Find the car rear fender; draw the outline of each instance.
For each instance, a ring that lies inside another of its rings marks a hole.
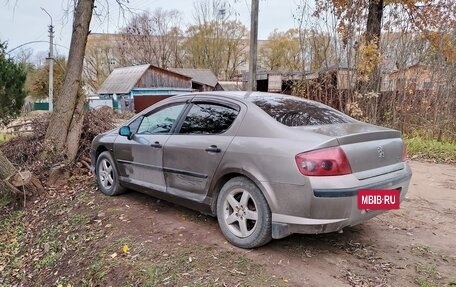
[[[211,188],[209,190],[208,197],[211,198],[211,211],[216,215],[216,208],[218,195],[226,182],[233,178],[237,177],[242,176],[252,181],[260,190],[265,197],[269,205],[271,205],[274,199],[270,199],[270,194],[267,189],[260,180],[258,180],[258,172],[253,172],[240,168],[230,167],[232,168],[227,168],[223,169],[223,172],[217,173],[213,180],[211,184]]]

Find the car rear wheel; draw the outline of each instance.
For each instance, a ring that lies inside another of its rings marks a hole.
[[[111,154],[107,151],[101,153],[97,159],[96,170],[96,176],[98,183],[100,191],[105,194],[111,196],[120,194],[126,191],[119,183],[117,170],[113,159]]]
[[[236,246],[243,248],[253,248],[261,246],[267,243],[272,239],[271,234],[271,212],[267,202],[260,190],[255,184],[246,178],[242,177],[237,177],[228,181],[222,188],[217,200],[217,214],[218,222],[222,232],[229,242]]]

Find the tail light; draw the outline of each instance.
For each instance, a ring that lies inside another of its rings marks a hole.
[[[339,147],[333,147],[297,154],[295,158],[299,171],[304,175],[313,176],[328,176],[343,175],[352,173],[350,165],[346,156],[343,150]]]

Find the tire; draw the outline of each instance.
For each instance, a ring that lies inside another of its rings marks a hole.
[[[257,186],[251,181],[244,177],[237,177],[230,180],[222,187],[217,200],[217,214],[218,222],[222,232],[228,241],[235,246],[248,249],[259,247],[266,244],[272,240],[272,218],[269,206],[264,196]]]
[[[105,151],[100,154],[97,159],[96,166],[96,176],[99,188],[101,192],[107,195],[112,196],[124,193],[127,190],[119,184],[119,179],[117,169],[114,161],[111,155],[108,151]]]

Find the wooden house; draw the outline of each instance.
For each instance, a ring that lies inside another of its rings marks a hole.
[[[445,77],[443,77],[437,73],[433,72],[433,71],[430,67],[425,65],[416,64],[408,67],[404,69],[396,70],[388,74],[384,75],[382,82],[382,91],[386,92],[407,91],[437,91],[441,86],[445,84]]]
[[[139,112],[151,105],[161,100],[170,96],[193,91],[191,78],[187,76],[151,65],[148,64],[114,69],[113,71],[104,82],[98,91],[98,94],[101,99],[113,99],[113,108],[123,111],[127,110],[130,111]]]

